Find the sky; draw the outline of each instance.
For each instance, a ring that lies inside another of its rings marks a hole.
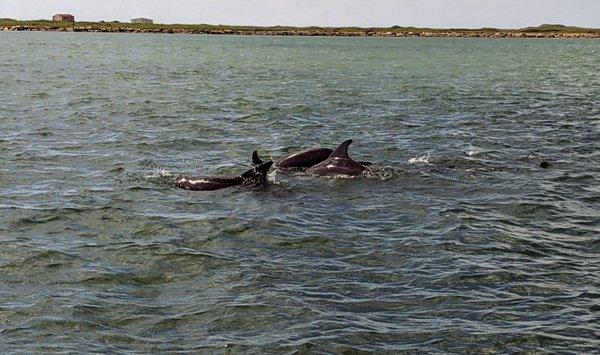
[[[71,13],[80,21],[111,21],[116,20],[124,22],[136,17],[149,17],[160,23],[198,23],[240,25],[340,26],[385,27],[392,25],[443,28],[479,28],[484,27],[519,28],[547,23],[600,28],[600,0],[317,0],[0,0],[0,18],[31,19],[49,19],[54,13]]]

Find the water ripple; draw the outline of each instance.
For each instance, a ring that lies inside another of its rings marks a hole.
[[[83,352],[352,353],[371,352],[482,353],[511,352],[594,353],[600,348],[598,318],[600,310],[599,125],[597,41],[318,38],[10,33],[0,33],[0,61],[3,65],[0,107],[0,348],[17,352]],[[250,167],[252,150],[274,159],[306,147],[334,147],[347,138],[355,139],[349,154],[374,163],[368,175],[358,179],[322,179],[301,173],[271,172],[269,187],[197,193],[173,188],[172,179],[179,174],[236,175]]]

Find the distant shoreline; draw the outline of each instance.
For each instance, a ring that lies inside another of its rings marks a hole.
[[[248,26],[240,26],[167,24],[140,24],[113,22],[76,22],[30,21],[19,21],[7,19],[0,19],[0,30],[7,31],[43,31],[66,32],[119,33],[193,34],[250,35],[293,36],[359,37],[442,37],[465,38],[600,38],[600,29],[593,29],[555,25],[545,25],[520,29],[497,29],[493,28],[471,29],[440,29],[405,27],[396,26],[388,28],[329,27],[297,27],[275,26],[270,27]]]

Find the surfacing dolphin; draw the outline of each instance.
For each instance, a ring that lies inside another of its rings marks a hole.
[[[271,160],[260,164],[245,172],[239,176],[227,177],[203,176],[183,176],[178,178],[175,182],[175,186],[185,189],[197,191],[211,191],[236,186],[254,187],[263,185],[267,183],[267,174],[273,163]]]
[[[310,168],[328,159],[333,152],[333,150],[328,148],[316,148],[312,149],[306,150],[284,156],[275,163],[276,168],[283,170],[300,169],[304,168],[305,169]],[[372,165],[370,162],[357,162],[364,166]]]
[[[330,156],[333,151],[332,149],[324,148],[315,148],[287,155],[278,160],[275,164],[277,168],[282,169],[309,168],[322,162],[326,160]]]
[[[350,158],[348,154],[348,147],[353,141],[349,139],[340,144],[330,155],[326,160],[314,166],[307,170],[307,173],[320,176],[334,176],[338,175],[355,176],[361,175],[368,168]]]

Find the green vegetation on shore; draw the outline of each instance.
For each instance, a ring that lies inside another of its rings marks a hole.
[[[46,20],[26,21],[20,21],[9,19],[0,19],[0,30],[11,31],[58,31],[81,32],[120,32],[143,33],[173,33],[206,34],[268,35],[325,36],[370,36],[393,37],[520,37],[560,38],[567,37],[600,38],[600,29],[594,29],[545,24],[537,27],[529,27],[521,29],[500,29],[492,28],[470,29],[438,29],[394,26],[389,28],[330,27],[299,27],[277,26],[264,27],[254,26],[239,26],[196,24],[150,24],[111,22],[55,22]]]

